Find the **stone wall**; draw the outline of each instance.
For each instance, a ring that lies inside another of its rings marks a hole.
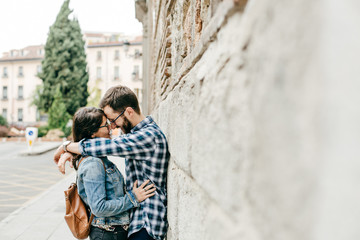
[[[230,239],[263,240],[276,239],[286,240],[323,239],[360,239],[360,232],[357,222],[360,217],[360,194],[357,190],[360,182],[359,139],[360,103],[360,69],[357,65],[360,51],[360,30],[357,26],[360,21],[360,6],[356,0],[334,1],[314,1],[198,0],[188,1],[182,0],[154,1],[136,0],[137,18],[143,23],[146,42],[144,46],[144,77],[146,86],[144,112],[152,114],[168,137],[171,155],[168,178],[168,212],[169,226],[168,239],[190,240]]]

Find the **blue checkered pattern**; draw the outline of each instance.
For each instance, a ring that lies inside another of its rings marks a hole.
[[[110,155],[123,157],[125,158],[127,178],[126,183],[127,190],[131,190],[135,181],[138,180],[139,185],[148,179],[156,185],[156,195],[142,202],[138,208],[134,208],[131,212],[131,223],[129,229],[129,236],[144,227],[152,238],[162,240],[166,235],[168,225],[167,218],[167,199],[166,182],[168,163],[170,155],[166,138],[164,134],[150,116],[148,116],[132,129],[130,133],[111,140],[103,138],[89,139],[80,140],[79,148],[83,156],[87,155],[100,157]]]

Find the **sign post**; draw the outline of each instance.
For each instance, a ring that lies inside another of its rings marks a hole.
[[[34,142],[37,138],[38,134],[38,129],[34,127],[27,127],[25,131],[26,141],[27,141],[28,149],[31,153],[32,151],[32,147],[34,143]]]

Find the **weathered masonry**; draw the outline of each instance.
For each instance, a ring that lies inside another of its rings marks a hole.
[[[360,217],[360,174],[360,107],[360,69],[359,65],[360,47],[360,6],[357,0],[336,1],[332,0],[276,0],[270,1],[244,0],[156,0],[152,1],[136,0],[136,16],[144,25],[144,97],[143,112],[152,114],[168,137],[172,156],[168,176],[168,214],[169,224],[168,240],[195,240],[228,239],[261,240],[317,240],[360,239],[360,230],[358,224]]]

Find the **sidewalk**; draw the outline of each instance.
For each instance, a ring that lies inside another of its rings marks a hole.
[[[75,239],[68,228],[64,219],[65,211],[65,203],[64,192],[75,179],[75,171],[68,169],[66,171],[72,171],[72,173],[64,177],[63,179],[35,198],[26,203],[3,220],[0,223],[0,240],[51,240],[68,240]],[[123,159],[116,157],[108,157],[112,162],[117,165],[119,169],[125,177],[124,169],[125,167]],[[60,146],[58,142],[56,146]]]
[[[13,240],[55,240],[74,239],[64,220],[65,208],[64,190],[66,190],[70,184],[70,183],[75,181],[75,171],[73,173],[67,176],[62,180],[40,195],[26,203],[26,204],[11,214],[0,223],[0,239]]]

